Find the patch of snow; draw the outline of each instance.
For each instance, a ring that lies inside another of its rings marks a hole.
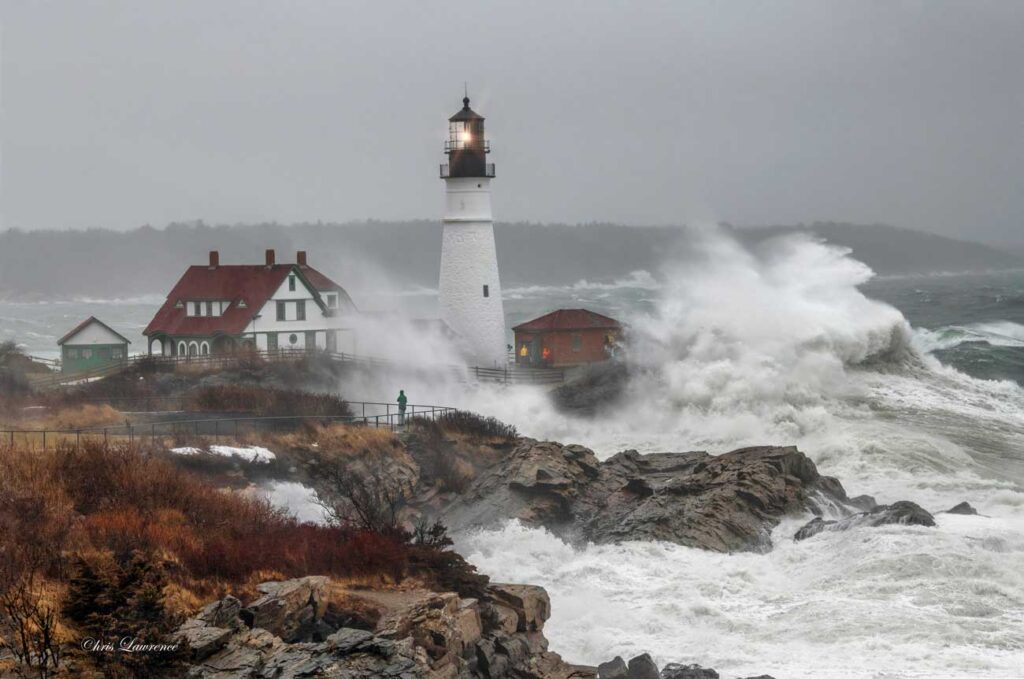
[[[257,462],[266,463],[276,458],[275,454],[267,448],[256,446],[237,447],[218,445],[209,446],[209,451],[204,451],[201,449],[193,447],[186,447],[172,448],[171,452],[183,455],[195,455],[207,452],[211,454],[229,457],[236,456],[251,462]]]
[[[226,456],[237,456],[252,462],[269,462],[276,458],[275,454],[267,448],[256,446],[237,447],[217,445],[212,445],[209,449],[211,453]]]

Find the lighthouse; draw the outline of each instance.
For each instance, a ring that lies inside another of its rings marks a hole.
[[[440,166],[440,175],[446,184],[446,193],[439,289],[442,318],[460,338],[467,359],[471,364],[486,367],[504,366],[507,362],[505,324],[491,210],[490,183],[495,174],[494,165],[486,161],[490,149],[484,133],[484,118],[472,110],[468,96],[463,101],[463,108],[449,119],[449,136],[444,148],[449,162]]]

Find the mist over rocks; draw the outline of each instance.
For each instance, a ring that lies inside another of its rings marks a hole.
[[[819,474],[813,462],[794,447],[751,447],[716,456],[703,452],[641,454],[635,451],[624,451],[602,462],[586,447],[521,439],[507,456],[478,473],[469,486],[439,511],[439,518],[454,531],[493,527],[513,518],[530,527],[543,527],[570,541],[604,543],[638,540],[657,540],[721,552],[771,550],[771,531],[784,516],[810,512],[819,515],[828,510],[849,511],[846,493],[838,480]]]

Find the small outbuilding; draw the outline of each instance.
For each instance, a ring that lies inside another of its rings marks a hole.
[[[619,321],[586,309],[559,309],[514,327],[516,364],[538,367],[565,367],[607,360],[613,356],[622,334],[622,326]]]
[[[128,345],[130,341],[96,318],[89,317],[59,340],[57,344],[61,347],[62,373],[74,373],[87,371],[124,361],[128,356]]]

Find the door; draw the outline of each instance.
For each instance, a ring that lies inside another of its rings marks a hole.
[[[316,350],[316,331],[305,331],[305,349],[308,354]]]
[[[338,343],[337,340],[337,331],[331,330],[326,331],[326,351],[333,353],[337,353],[338,349],[337,348]]]
[[[276,352],[278,349],[278,338],[277,333],[267,333],[267,350],[270,352]]]

